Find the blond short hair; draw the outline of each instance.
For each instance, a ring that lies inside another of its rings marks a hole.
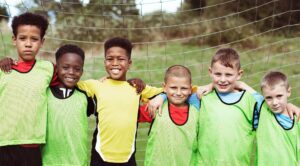
[[[261,82],[261,90],[263,90],[263,88],[267,87],[271,87],[271,88],[279,84],[281,84],[286,87],[287,90],[290,87],[286,75],[279,71],[271,71],[267,73],[266,73],[262,79]]]
[[[186,67],[182,65],[175,65],[171,66],[166,70],[164,80],[166,83],[169,77],[184,77],[188,79],[189,79],[190,83],[192,82],[191,77],[192,77],[191,74],[190,70]]]

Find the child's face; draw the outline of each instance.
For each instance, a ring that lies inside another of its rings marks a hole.
[[[18,53],[19,57],[19,61],[30,61],[34,60],[39,50],[42,46],[44,41],[44,39],[41,39],[41,32],[39,28],[35,26],[31,25],[20,25],[17,30],[17,36],[13,36],[13,43],[17,48]]]
[[[74,88],[77,83],[80,79],[81,76],[83,72],[83,61],[81,57],[75,53],[67,53],[65,54],[64,54],[58,59],[57,64],[57,72],[59,81],[61,84],[61,86],[68,88]]]
[[[110,78],[115,80],[124,81],[126,80],[126,74],[132,63],[130,59],[128,58],[126,50],[120,47],[110,47],[106,52],[105,58],[104,62],[105,68]]]
[[[280,113],[287,114],[287,100],[288,98],[291,94],[291,89],[289,88],[287,89],[284,85],[280,84],[278,84],[273,87],[271,87],[267,86],[262,89],[263,95],[265,99],[266,103],[269,107],[273,113]]]
[[[185,77],[179,77],[169,76],[167,80],[163,85],[164,89],[164,91],[167,95],[169,102],[176,106],[182,106],[186,104],[185,102],[191,93],[191,83],[189,79]]]
[[[209,72],[211,79],[212,77],[212,82],[215,89],[219,92],[224,93],[233,92],[234,90],[236,81],[237,81],[241,78],[242,74],[242,70],[238,70],[235,66],[233,68],[224,66],[218,61],[217,61],[209,68]]]

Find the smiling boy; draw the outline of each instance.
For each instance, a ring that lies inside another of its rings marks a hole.
[[[47,135],[46,144],[42,148],[42,160],[44,166],[63,165],[74,165],[87,166],[89,161],[90,151],[89,147],[90,137],[89,139],[88,116],[94,113],[93,99],[87,97],[85,93],[78,89],[76,85],[83,73],[83,68],[85,56],[84,52],[79,46],[68,44],[62,46],[56,51],[57,75],[59,84],[55,86],[51,86],[47,91],[48,99],[47,130]]]
[[[238,53],[234,50],[230,48],[223,48],[218,50],[212,58],[211,64],[209,68],[209,74],[212,80],[212,84],[215,89],[202,98],[199,119],[198,147],[199,153],[199,165],[250,165],[250,157],[252,153],[254,137],[253,117],[256,101],[252,95],[252,94],[246,91],[241,91],[235,90],[236,83],[241,77],[243,72],[241,69],[240,61]]]
[[[152,122],[149,134],[145,156],[144,166],[158,166],[165,165],[180,166],[194,164],[197,153],[197,148],[198,116],[199,110],[194,106],[187,104],[187,100],[192,91],[192,81],[190,69],[180,65],[176,65],[169,67],[166,71],[163,86],[164,91],[167,95],[167,99],[162,106],[162,115],[155,117]]]
[[[136,89],[129,84],[126,80],[126,74],[132,64],[131,55],[132,45],[130,41],[124,38],[115,37],[117,38],[112,38],[106,41],[104,45],[105,51],[105,56],[104,65],[109,77],[108,79],[102,82],[95,80],[89,80],[78,83],[79,88],[87,92],[88,96],[95,96],[97,103],[97,109],[96,113],[97,117],[97,128],[94,134],[92,149],[91,165],[136,165],[135,156],[135,146],[139,105],[140,98],[144,99],[152,97],[162,91],[161,88],[154,88],[147,85],[140,95],[136,93]]]

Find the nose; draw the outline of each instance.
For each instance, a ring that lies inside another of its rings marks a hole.
[[[68,70],[68,74],[74,74],[74,68],[73,70],[72,68]]]
[[[220,82],[225,82],[226,78],[225,80],[225,76],[221,76],[220,78]]]
[[[181,90],[179,89],[176,90],[176,95],[179,95],[177,96],[181,95]]]
[[[278,100],[276,99],[275,98],[272,102],[272,103],[275,107],[278,103]]]
[[[118,65],[118,59],[113,59],[112,65]]]
[[[25,45],[27,47],[31,47],[32,45],[31,41],[30,40],[26,40]]]

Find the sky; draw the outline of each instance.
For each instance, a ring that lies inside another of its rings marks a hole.
[[[137,8],[139,8],[142,15],[156,10],[163,10],[167,12],[175,12],[180,5],[183,0],[135,0],[137,5]],[[16,15],[18,15],[18,9],[15,7],[13,7],[17,4],[24,3],[28,4],[29,1],[27,0],[0,0],[0,4],[2,5],[9,6],[9,10],[10,14],[12,17]],[[88,0],[82,0],[83,3],[87,3],[90,1]],[[60,0],[55,0],[58,1]]]

